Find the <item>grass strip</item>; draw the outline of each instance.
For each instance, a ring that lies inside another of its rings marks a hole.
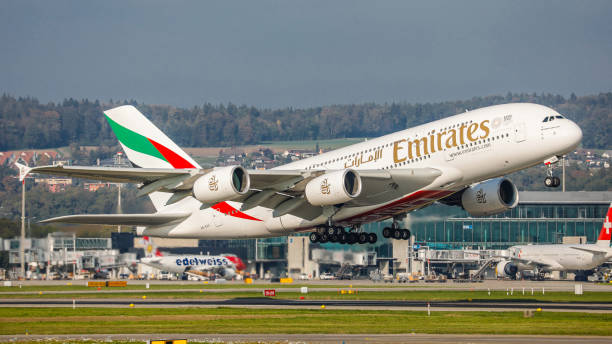
[[[530,318],[525,318],[521,312],[433,312],[428,317],[427,312],[411,311],[338,310],[324,309],[307,310],[285,309],[244,309],[224,308],[206,309],[194,308],[166,309],[112,308],[108,309],[92,308],[63,309],[58,308],[2,308],[0,312],[0,334],[7,334],[114,334],[147,333],[284,333],[382,334],[411,333],[462,334],[522,334],[545,335],[593,335],[612,336],[612,314],[559,312],[539,312]]]
[[[287,299],[298,299],[302,297],[307,300],[382,300],[405,301],[467,301],[490,300],[507,300],[529,302],[541,302],[608,303],[612,302],[612,293],[606,292],[586,292],[582,295],[576,295],[571,292],[547,292],[543,294],[526,292],[523,296],[522,292],[516,292],[508,296],[505,291],[492,291],[490,294],[486,291],[420,290],[374,291],[362,290],[355,293],[348,293],[348,289],[340,289],[337,291],[322,291],[310,290],[307,295],[296,292],[277,292],[276,298]],[[6,294],[0,295],[0,300],[20,298],[27,299],[90,299],[121,298],[139,300],[144,296],[148,299],[216,299],[247,298],[258,298],[263,296],[261,291],[207,292],[202,288],[200,293],[196,290],[187,292],[183,291],[157,292],[125,292],[105,293],[101,291],[97,293],[85,293],[47,294],[43,292],[39,294]],[[344,295],[340,291],[345,290]]]

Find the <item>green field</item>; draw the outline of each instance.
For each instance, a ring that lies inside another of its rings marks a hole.
[[[612,314],[561,313],[537,312],[533,318],[525,318],[522,312],[432,312],[430,317],[426,312],[412,311],[333,310],[325,309],[304,310],[284,309],[182,308],[178,309],[99,308],[1,308],[0,313],[0,334],[49,334],[180,333],[332,333],[376,334],[381,333],[424,333],[507,334],[570,335],[612,335]]]
[[[408,301],[412,300],[419,301],[467,301],[490,300],[507,300],[531,302],[587,302],[612,303],[612,292],[586,292],[582,295],[576,295],[572,292],[547,292],[543,295],[537,292],[532,295],[528,291],[523,295],[521,291],[517,291],[512,295],[506,295],[506,291],[492,291],[490,295],[485,291],[423,290],[372,291],[360,290],[349,294],[346,288],[335,291],[325,291],[309,290],[309,294],[301,294],[298,290],[292,291],[278,291],[277,298],[285,299],[298,299],[302,297],[308,300],[387,300]],[[145,296],[149,299],[221,299],[244,298],[258,298],[263,296],[261,290],[220,291],[209,291],[203,289],[149,292],[142,290],[115,290],[111,293],[100,292],[88,293],[81,292],[57,293],[50,292],[30,293],[13,293],[0,295],[0,299],[26,298],[31,299],[78,299],[107,298],[121,298],[138,300]],[[344,295],[340,290],[345,290]]]

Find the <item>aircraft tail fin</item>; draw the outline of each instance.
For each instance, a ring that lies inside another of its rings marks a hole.
[[[153,242],[150,237],[146,236],[142,236],[142,243],[144,244],[145,248],[145,257],[148,258],[158,257],[162,257],[163,255],[159,250],[155,244]]]
[[[109,124],[116,136],[131,163],[138,167],[149,168],[173,168],[178,169],[197,168],[201,168],[197,163],[140,112],[134,107],[130,105],[125,105],[104,111],[104,113]]]
[[[104,113],[109,124],[116,136],[128,158],[133,165],[144,168],[173,168],[177,169],[200,168],[202,167],[196,162],[139,111],[131,105],[125,105],[104,111]],[[148,195],[158,212],[162,209],[172,195],[171,193],[153,192]]]
[[[610,247],[610,242],[612,238],[612,222],[611,224],[612,216],[612,202],[610,205],[603,224],[598,238],[596,244],[599,246]]]

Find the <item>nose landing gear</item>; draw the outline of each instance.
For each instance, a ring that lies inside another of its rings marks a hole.
[[[560,184],[561,183],[560,178],[559,178],[555,176],[547,176],[545,179],[544,184],[545,182],[545,186],[550,187],[558,187]]]
[[[553,156],[553,157],[544,161],[545,166],[546,164],[547,170],[547,176],[544,181],[545,186],[548,187],[556,187],[560,186],[561,182],[560,178],[555,176],[554,175],[554,170],[557,166],[559,161],[559,159],[557,156]]]

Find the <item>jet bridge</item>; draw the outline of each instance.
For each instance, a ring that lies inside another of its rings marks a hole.
[[[443,274],[451,278],[476,278],[485,275],[492,262],[500,260],[498,257],[507,255],[507,251],[503,250],[433,250],[427,247],[422,247],[417,251],[413,251],[412,257],[413,261],[413,273],[420,271],[426,275],[434,272],[438,274]]]

